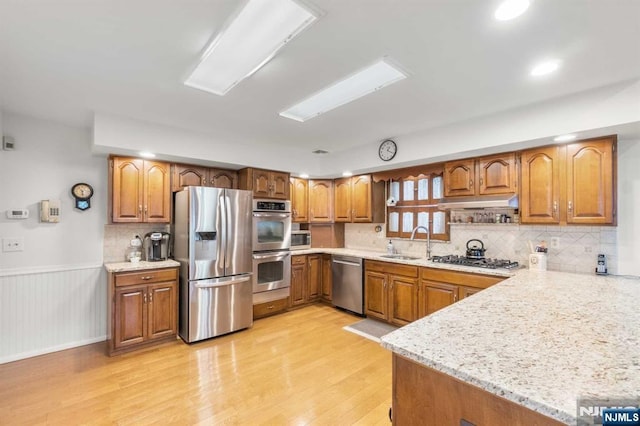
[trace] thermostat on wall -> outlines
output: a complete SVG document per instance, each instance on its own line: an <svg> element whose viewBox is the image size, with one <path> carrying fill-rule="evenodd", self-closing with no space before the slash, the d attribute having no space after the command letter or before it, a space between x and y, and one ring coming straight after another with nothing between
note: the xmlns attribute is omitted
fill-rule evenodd
<svg viewBox="0 0 640 426"><path fill-rule="evenodd" d="M25 209L10 209L6 211L7 218L12 219L27 219L29 216L29 210Z"/></svg>

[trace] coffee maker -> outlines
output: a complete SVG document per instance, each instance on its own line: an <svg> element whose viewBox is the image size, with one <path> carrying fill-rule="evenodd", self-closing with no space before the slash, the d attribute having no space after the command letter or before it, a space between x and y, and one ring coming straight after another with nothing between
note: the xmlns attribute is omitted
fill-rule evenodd
<svg viewBox="0 0 640 426"><path fill-rule="evenodd" d="M144 236L143 245L146 261L160 261L167 260L170 255L171 234L167 232L157 231L148 233Z"/></svg>

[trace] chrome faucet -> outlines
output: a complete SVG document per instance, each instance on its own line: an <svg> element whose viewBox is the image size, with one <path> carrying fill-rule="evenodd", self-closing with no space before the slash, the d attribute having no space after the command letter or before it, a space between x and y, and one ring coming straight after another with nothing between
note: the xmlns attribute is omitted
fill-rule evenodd
<svg viewBox="0 0 640 426"><path fill-rule="evenodd" d="M414 228L411 234L410 240L414 240L415 239L415 235L419 229L423 229L426 233L426 252L427 260L431 259L430 233L429 230L426 226L419 225Z"/></svg>

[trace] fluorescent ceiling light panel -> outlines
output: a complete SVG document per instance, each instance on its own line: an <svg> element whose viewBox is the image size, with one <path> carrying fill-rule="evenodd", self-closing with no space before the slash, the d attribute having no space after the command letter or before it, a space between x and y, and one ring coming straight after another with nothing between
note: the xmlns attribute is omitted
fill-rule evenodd
<svg viewBox="0 0 640 426"><path fill-rule="evenodd" d="M219 95L224 95L242 80L250 76L265 64L287 43L316 20L318 16L294 0L249 0L231 22L227 24L211 43L204 53L200 63L184 83L185 85Z"/></svg>
<svg viewBox="0 0 640 426"><path fill-rule="evenodd" d="M288 109L280 113L281 116L302 122L360 98L391 84L406 78L406 74L385 60L380 60L374 64L352 75L329 86Z"/></svg>
<svg viewBox="0 0 640 426"><path fill-rule="evenodd" d="M519 16L525 12L528 8L530 4L530 0L506 0L495 10L494 16L496 20L504 21L513 19Z"/></svg>

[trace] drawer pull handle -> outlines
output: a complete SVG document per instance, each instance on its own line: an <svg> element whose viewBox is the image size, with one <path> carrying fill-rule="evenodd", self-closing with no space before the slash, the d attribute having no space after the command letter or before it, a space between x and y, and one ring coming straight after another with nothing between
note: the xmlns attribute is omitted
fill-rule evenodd
<svg viewBox="0 0 640 426"><path fill-rule="evenodd" d="M153 278L153 276L144 276L140 278L143 280L149 280Z"/></svg>
<svg viewBox="0 0 640 426"><path fill-rule="evenodd" d="M274 305L270 305L266 307L268 308L266 309L274 309Z"/></svg>

